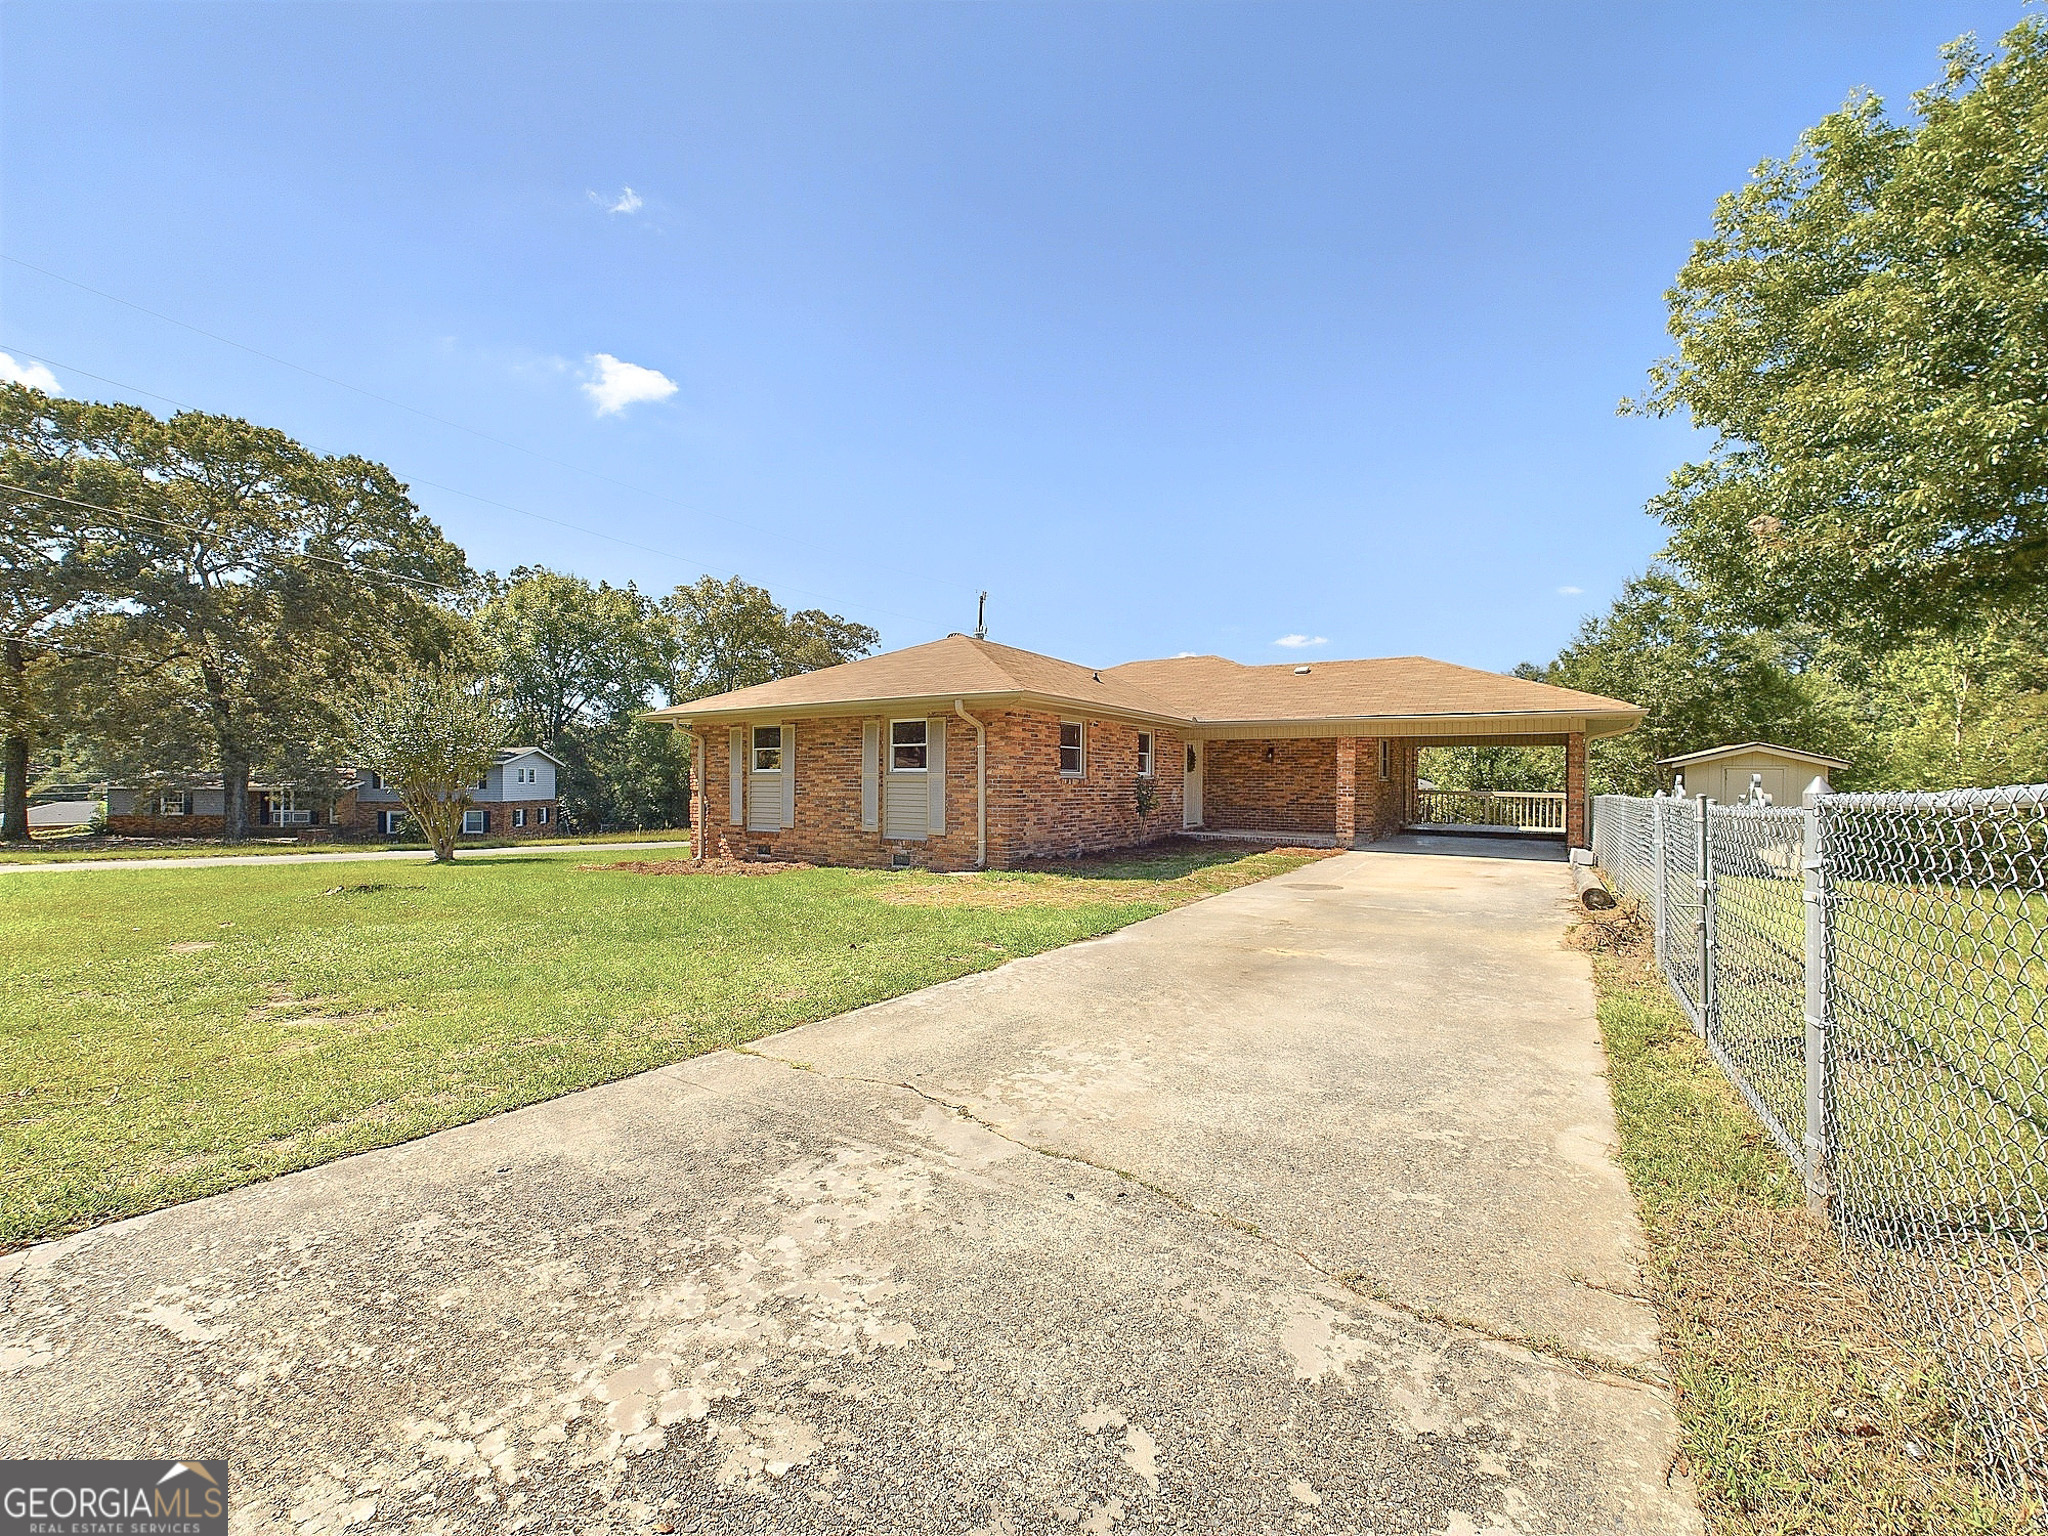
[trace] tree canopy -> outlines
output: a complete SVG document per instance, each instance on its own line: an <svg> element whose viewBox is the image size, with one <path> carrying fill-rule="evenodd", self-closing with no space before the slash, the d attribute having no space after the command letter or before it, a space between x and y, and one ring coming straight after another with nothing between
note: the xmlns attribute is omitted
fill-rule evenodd
<svg viewBox="0 0 2048 1536"><path fill-rule="evenodd" d="M1759 165L1746 186L1720 199L1712 236L1697 245L1668 296L1676 353L1657 365L1637 410L1684 413L1718 435L1711 455L1679 469L1653 508L1674 531L1666 555L1740 620L1761 627L1810 622L1877 652L1911 629L1966 630L1986 611L2031 602L2048 580L2048 18L2034 15L2009 31L1997 56L1964 39L1945 48L1943 79L1915 97L1916 122L1890 121L1879 98L1862 93L1803 135L1791 156Z"/></svg>

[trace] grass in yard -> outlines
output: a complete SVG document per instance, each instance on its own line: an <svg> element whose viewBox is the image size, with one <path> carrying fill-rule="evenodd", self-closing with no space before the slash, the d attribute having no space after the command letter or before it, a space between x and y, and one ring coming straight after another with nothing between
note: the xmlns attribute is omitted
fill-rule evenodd
<svg viewBox="0 0 2048 1536"><path fill-rule="evenodd" d="M35 839L32 846L0 843L0 864L42 863L235 856L272 856L293 854L382 851L431 851L431 844L423 841L373 839L337 841L259 837L240 844L228 844L219 839L182 839L171 841L114 837L105 839L70 835ZM628 842L687 842L690 833L687 828L524 838L496 837L465 837L458 840L458 850L545 846L574 846Z"/></svg>
<svg viewBox="0 0 2048 1536"><path fill-rule="evenodd" d="M1694 1479L1715 1536L1960 1532L2039 1533L2039 1512L2004 1499L1975 1478L1969 1432L1958 1419L1937 1358L1888 1336L1825 1225L1806 1212L1800 1180L1704 1049L1648 962L1647 929L1626 909L1586 920L1575 934L1593 958L1620 1137L1620 1158L1640 1205L1649 1243L1648 1263Z"/></svg>
<svg viewBox="0 0 2048 1536"><path fill-rule="evenodd" d="M95 872L0 882L0 1246L7 1248L411 1137L760 1036L1090 936L1321 857L1318 851L1181 846L1056 870L961 876L813 868L760 878L664 878L591 865L589 849L428 865L289 865ZM1003 889L1000 905L958 898L980 886Z"/></svg>

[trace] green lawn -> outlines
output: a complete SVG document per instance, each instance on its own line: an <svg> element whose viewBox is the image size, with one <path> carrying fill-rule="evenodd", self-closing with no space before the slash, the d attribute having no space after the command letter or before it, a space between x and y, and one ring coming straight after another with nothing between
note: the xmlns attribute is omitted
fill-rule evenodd
<svg viewBox="0 0 2048 1536"><path fill-rule="evenodd" d="M1711 1536L1862 1536L1866 1533L2036 1532L2042 1509L2006 1498L1977 1476L1979 1448L1961 1417L1941 1363L1933 1352L1900 1338L1854 1274L1827 1226L1805 1210L1803 1189L1794 1171L1704 1048L1648 962L1648 936L1631 910L1583 921L1576 936L1593 955L1623 1166L1637 1198L1648 1240L1647 1269L1678 1402L1687 1468L1698 1485Z"/></svg>
<svg viewBox="0 0 2048 1536"><path fill-rule="evenodd" d="M0 1248L17 1245L393 1142L755 1037L1098 934L1206 895L1299 866L1318 854L1175 843L1146 857L1086 863L1064 871L955 876L821 869L760 876L638 874L592 864L591 850L427 864L291 865L95 872L0 881Z"/></svg>
<svg viewBox="0 0 2048 1536"><path fill-rule="evenodd" d="M121 839L105 843L77 836L37 837L31 846L0 844L0 864L55 863L108 860L140 860L232 856L273 856L294 854L402 850L427 852L432 845L420 840L372 840L324 841L260 838L231 846L215 838L161 842ZM527 838L477 837L459 839L458 849L525 847L543 845L581 846L625 842L666 842L689 839L687 828Z"/></svg>

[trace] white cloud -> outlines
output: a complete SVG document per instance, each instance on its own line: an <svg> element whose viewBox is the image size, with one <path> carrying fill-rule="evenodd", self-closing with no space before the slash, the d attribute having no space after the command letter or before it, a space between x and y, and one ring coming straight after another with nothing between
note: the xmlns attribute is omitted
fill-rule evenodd
<svg viewBox="0 0 2048 1536"><path fill-rule="evenodd" d="M593 191L588 194L592 201L609 213L631 215L644 206L644 199L627 185L616 197L609 193L603 194Z"/></svg>
<svg viewBox="0 0 2048 1536"><path fill-rule="evenodd" d="M1280 637L1271 643L1277 646L1293 649L1308 648L1327 644L1327 637L1313 636L1296 633Z"/></svg>
<svg viewBox="0 0 2048 1536"><path fill-rule="evenodd" d="M38 363L19 363L10 355L0 351L0 383L20 384L54 395L64 393L49 369Z"/></svg>
<svg viewBox="0 0 2048 1536"><path fill-rule="evenodd" d="M624 362L609 354L599 353L587 359L594 375L581 384L581 388L594 401L599 415L616 413L635 403L662 400L676 393L679 386L657 370Z"/></svg>
<svg viewBox="0 0 2048 1536"><path fill-rule="evenodd" d="M1583 589L1577 586L1565 585L1557 588L1557 593L1562 596L1573 597L1583 594Z"/></svg>

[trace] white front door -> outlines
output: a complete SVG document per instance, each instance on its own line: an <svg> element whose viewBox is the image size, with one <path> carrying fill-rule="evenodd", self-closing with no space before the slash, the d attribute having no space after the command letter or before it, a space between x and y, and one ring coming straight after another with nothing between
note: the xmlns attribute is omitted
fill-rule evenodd
<svg viewBox="0 0 2048 1536"><path fill-rule="evenodd" d="M1190 828L1201 827L1203 819L1202 794L1202 767L1201 744L1189 740L1185 745L1184 784L1184 826Z"/></svg>

